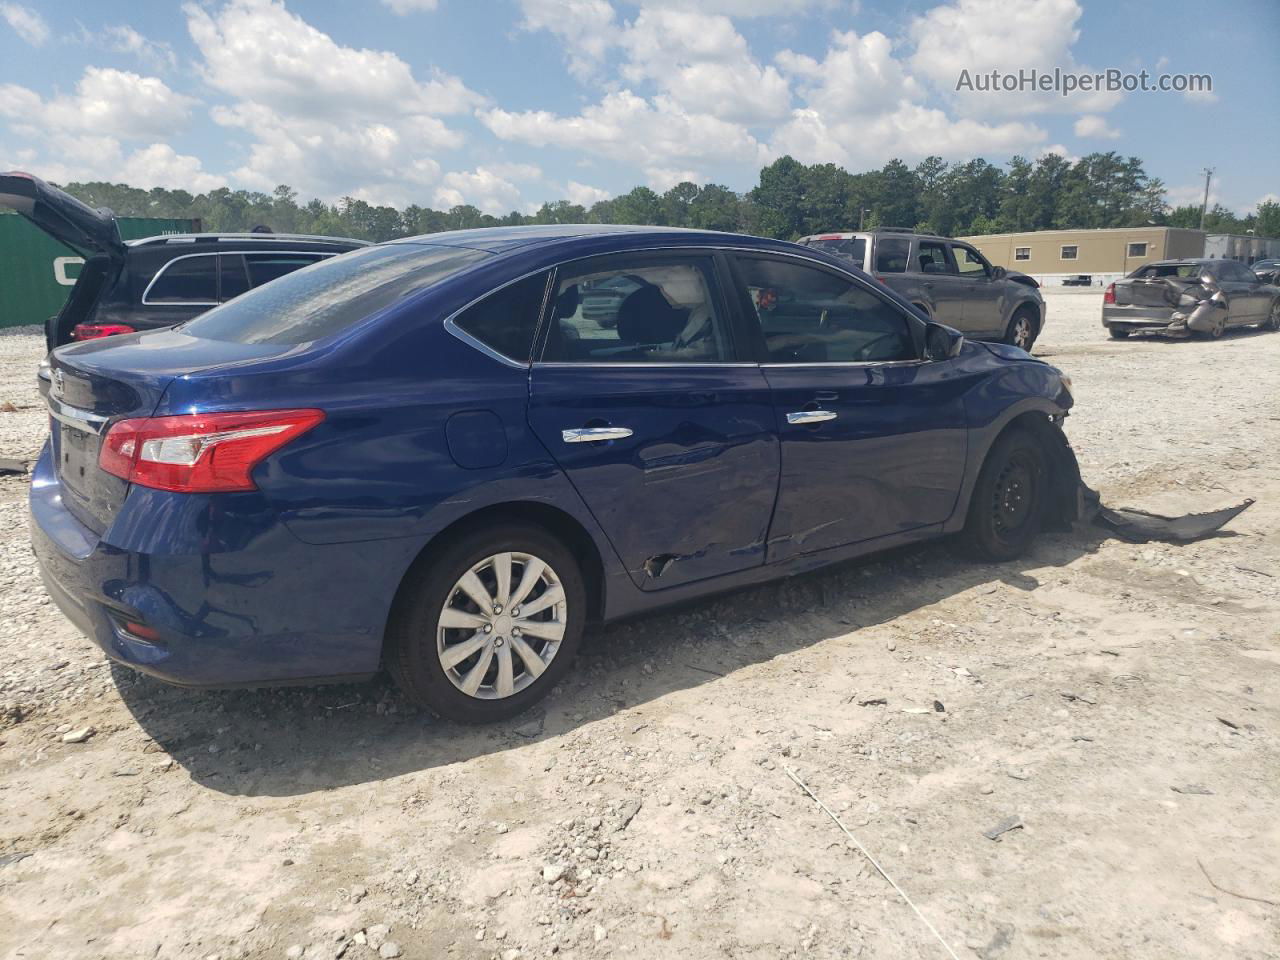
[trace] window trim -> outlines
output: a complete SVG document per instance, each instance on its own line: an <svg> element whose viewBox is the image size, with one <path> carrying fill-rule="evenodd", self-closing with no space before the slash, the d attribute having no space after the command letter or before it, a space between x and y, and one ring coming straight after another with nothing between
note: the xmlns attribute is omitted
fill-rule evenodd
<svg viewBox="0 0 1280 960"><path fill-rule="evenodd" d="M534 343L532 367L587 369L617 367L648 369L681 369L685 368L758 366L757 361L740 359L743 355L754 352L754 345L741 342L740 307L730 298L728 286L737 287L736 277L726 270L719 256L726 248L706 246L664 246L629 249L587 254L542 268L550 270L553 276L548 290ZM715 290L711 291L717 309L722 311L734 360L677 362L673 361L548 361L544 359L549 323L548 306L551 301L550 291L558 288L561 276L567 267L593 260L605 260L635 255L649 260L698 258L710 261Z"/></svg>
<svg viewBox="0 0 1280 960"><path fill-rule="evenodd" d="M1017 262L1029 261L1031 258L1031 247L1028 246L1014 247L1014 260ZM1020 252L1025 252L1026 256L1019 256Z"/></svg>
<svg viewBox="0 0 1280 960"><path fill-rule="evenodd" d="M283 250L264 251L260 250L244 251L218 250L220 251L205 251L177 256L163 264L144 289L140 302L141 306L165 307L188 306L217 306L226 301L220 299L220 285L221 263L215 263L214 278L215 299L210 301L149 301L148 297L153 287L175 262L182 260L205 257L237 256L271 254L294 256L313 256L317 262L334 257L339 254L323 251ZM251 279L246 262L246 279ZM251 290L255 288L252 284L247 288Z"/></svg>
<svg viewBox="0 0 1280 960"><path fill-rule="evenodd" d="M1079 243L1075 244L1060 244L1060 261L1069 262L1077 261L1079 258ZM1069 247L1075 250L1075 254L1071 257L1065 256L1065 250Z"/></svg>

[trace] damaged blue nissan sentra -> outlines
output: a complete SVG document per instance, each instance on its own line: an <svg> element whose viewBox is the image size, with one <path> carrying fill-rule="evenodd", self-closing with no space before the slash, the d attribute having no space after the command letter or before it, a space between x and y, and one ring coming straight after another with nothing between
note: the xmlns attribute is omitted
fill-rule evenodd
<svg viewBox="0 0 1280 960"><path fill-rule="evenodd" d="M358 249L283 277L174 328L59 347L40 372L53 432L34 469L32 538L49 593L65 613L115 660L175 684L220 686L351 680L387 667L410 698L450 718L479 722L511 717L542 697L567 671L588 622L610 620L927 538L958 534L979 557L1000 562L1020 555L1039 530L1075 520L1080 473L1060 426L1073 401L1068 377L1016 347L978 343L934 322L846 262L792 243L728 234L649 227L559 226L463 230Z"/></svg>

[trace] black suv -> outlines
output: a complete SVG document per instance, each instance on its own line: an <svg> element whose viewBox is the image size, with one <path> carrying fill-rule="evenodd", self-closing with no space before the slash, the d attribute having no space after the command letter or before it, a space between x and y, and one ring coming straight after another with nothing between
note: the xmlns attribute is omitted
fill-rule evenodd
<svg viewBox="0 0 1280 960"><path fill-rule="evenodd" d="M951 326L973 339L1000 341L1030 350L1045 323L1045 305L1036 280L1024 274L991 264L977 249L961 241L899 228L882 228L865 231L824 233L801 238L798 242L848 260L915 305L928 319Z"/></svg>
<svg viewBox="0 0 1280 960"><path fill-rule="evenodd" d="M80 274L63 308L46 322L46 339L49 350L68 342L171 326L191 318L250 289L305 266L368 244L359 240L264 233L167 235L123 242L111 212L93 209L69 194L27 173L0 173L0 206L10 207L54 238L86 258Z"/></svg>

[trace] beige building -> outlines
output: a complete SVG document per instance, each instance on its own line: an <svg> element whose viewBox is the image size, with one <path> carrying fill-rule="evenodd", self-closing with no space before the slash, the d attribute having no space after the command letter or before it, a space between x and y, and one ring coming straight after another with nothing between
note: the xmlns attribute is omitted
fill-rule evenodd
<svg viewBox="0 0 1280 960"><path fill-rule="evenodd" d="M1052 286L1087 275L1091 286L1104 285L1125 275L1145 263L1155 260L1205 256L1205 234L1197 230L1152 226L1146 227L1103 229L1059 230L984 235L958 238L977 247L992 263L1030 275L1043 285Z"/></svg>

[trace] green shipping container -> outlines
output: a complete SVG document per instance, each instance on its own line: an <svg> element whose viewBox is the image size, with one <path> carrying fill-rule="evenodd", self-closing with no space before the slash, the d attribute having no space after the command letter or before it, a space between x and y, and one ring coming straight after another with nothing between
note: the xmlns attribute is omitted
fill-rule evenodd
<svg viewBox="0 0 1280 960"><path fill-rule="evenodd" d="M43 326L46 320L61 308L77 278L83 260L75 252L54 240L23 217L16 215L0 215L0 328L33 324ZM197 232L200 228L199 220L120 217L117 221L122 238L127 240L166 234Z"/></svg>

